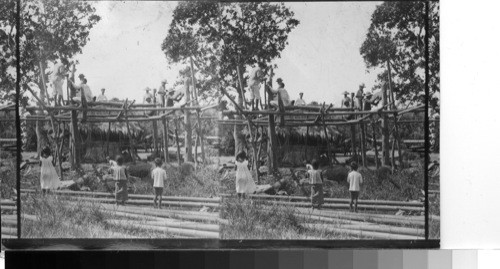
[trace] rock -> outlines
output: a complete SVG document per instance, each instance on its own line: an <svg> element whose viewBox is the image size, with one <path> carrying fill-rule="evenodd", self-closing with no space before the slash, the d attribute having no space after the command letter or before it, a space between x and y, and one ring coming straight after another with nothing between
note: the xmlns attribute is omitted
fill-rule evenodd
<svg viewBox="0 0 500 269"><path fill-rule="evenodd" d="M263 174L266 173L266 175L269 171L269 168L266 166L260 166L259 168L259 172Z"/></svg>
<svg viewBox="0 0 500 269"><path fill-rule="evenodd" d="M288 194L286 191L282 190L281 190L277 192L277 195L287 196Z"/></svg>
<svg viewBox="0 0 500 269"><path fill-rule="evenodd" d="M80 191L91 191L91 189L89 187L85 186L84 186L80 188Z"/></svg>
<svg viewBox="0 0 500 269"><path fill-rule="evenodd" d="M62 165L63 172L64 171L70 170L71 166L72 165L68 162L63 162Z"/></svg>
<svg viewBox="0 0 500 269"><path fill-rule="evenodd" d="M83 177L81 177L76 180L74 182L79 185L82 185L85 181Z"/></svg>
<svg viewBox="0 0 500 269"><path fill-rule="evenodd" d="M323 179L328 180L335 181L340 184L347 185L347 176L349 172L349 171L346 167L338 165L339 166L333 166L323 169L322 173Z"/></svg>
<svg viewBox="0 0 500 269"><path fill-rule="evenodd" d="M60 182L60 187L58 188L63 189L69 189L77 185L77 183L75 181L71 180L65 180Z"/></svg>
<svg viewBox="0 0 500 269"><path fill-rule="evenodd" d="M181 164L180 171L182 175L187 176L191 175L195 170L195 166L194 164L189 162L184 162L186 163Z"/></svg>

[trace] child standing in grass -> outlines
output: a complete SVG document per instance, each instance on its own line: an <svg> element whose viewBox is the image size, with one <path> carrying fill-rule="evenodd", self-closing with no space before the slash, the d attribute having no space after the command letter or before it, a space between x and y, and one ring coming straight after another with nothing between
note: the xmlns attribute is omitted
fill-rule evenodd
<svg viewBox="0 0 500 269"><path fill-rule="evenodd" d="M245 152L240 152L236 157L236 163L235 161L236 169L236 191L239 198L244 197L248 193L254 193L256 190L256 186L251 174L248 168L248 162L247 157Z"/></svg>
<svg viewBox="0 0 500 269"><path fill-rule="evenodd" d="M110 168L113 172L115 184L115 195L116 203L117 205L122 204L120 205L125 205L125 203L128 199L128 189L127 185L128 173L126 168L123 164L124 161L122 156L120 155L116 157L116 166L113 166Z"/></svg>
<svg viewBox="0 0 500 269"><path fill-rule="evenodd" d="M347 181L349 183L350 199L350 211L352 211L352 206L354 200L355 202L355 212L357 212L358 199L360 190L360 185L363 184L363 180L362 176L358 171L357 173L358 166L356 162L351 162L350 166L352 171L348 174Z"/></svg>
<svg viewBox="0 0 500 269"><path fill-rule="evenodd" d="M41 153L40 163L41 167L40 174L40 180L42 192L44 194L52 189L57 189L60 184L60 179L53 164L53 158L51 154L51 151L49 147L45 147Z"/></svg>
<svg viewBox="0 0 500 269"><path fill-rule="evenodd" d="M157 207L157 199L159 196L159 207L161 210L162 196L164 185L164 181L167 180L167 175L165 170L161 168L162 162L160 158L156 158L155 161L155 165L156 167L152 170L151 174L154 182L153 183L154 190L155 194L154 201L154 207Z"/></svg>
<svg viewBox="0 0 500 269"><path fill-rule="evenodd" d="M323 190L323 181L321 173L321 170L319 170L319 164L317 160L313 160L312 163L312 169L308 170L308 175L310 180L311 188L311 198L312 206L313 210L314 208L321 209L322 204L324 203Z"/></svg>

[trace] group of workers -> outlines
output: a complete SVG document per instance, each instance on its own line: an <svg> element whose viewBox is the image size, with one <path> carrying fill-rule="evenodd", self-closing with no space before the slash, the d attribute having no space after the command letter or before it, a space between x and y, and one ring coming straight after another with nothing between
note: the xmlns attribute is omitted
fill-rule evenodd
<svg viewBox="0 0 500 269"><path fill-rule="evenodd" d="M70 63L63 57L59 62L55 64L52 71L50 75L50 82L52 86L53 91L52 96L54 100L54 105L58 105L60 106L64 104L63 93L63 88L64 80L67 79L67 84L75 90L71 95L71 100L79 102L82 102L82 92L86 102L104 102L108 100L105 94L105 88L101 88L101 94L98 96L94 96L90 88L87 83L88 81L84 74L80 74L78 77L80 81L78 84L71 80L67 71L67 67Z"/></svg>
<svg viewBox="0 0 500 269"><path fill-rule="evenodd" d="M365 84L361 84L357 93L351 93L351 97L349 97L349 93L345 90L343 99L341 102L341 107L352 108L368 111L372 109L372 106L377 106L382 98L382 93L378 92L374 94L371 92L364 93ZM259 103L262 110L264 108L260 94L261 85L266 83L266 64L260 63L251 71L248 83L250 95L250 103L252 110L259 110ZM278 87L274 89L270 89L274 96L270 103L271 107L279 107L279 97L285 106L293 105L296 106L302 106L306 105L306 101L303 98L304 93L300 91L298 100L290 100L290 97L286 89L282 78L275 79Z"/></svg>
<svg viewBox="0 0 500 269"><path fill-rule="evenodd" d="M148 87L145 88L145 93L143 97L143 103L147 104L151 104L155 103L159 104L163 107L170 107L174 106L174 102L179 102L183 98L183 94L174 90L173 88L166 89L167 80L163 80L158 90L154 89L152 94L151 89Z"/></svg>
<svg viewBox="0 0 500 269"><path fill-rule="evenodd" d="M377 106L382 99L382 92L378 92L374 94L370 92L364 93L363 89L365 88L365 84L361 84L357 93L351 93L351 97L349 97L349 93L347 91L343 92L344 96L341 103L341 107L351 108L355 108L361 110L368 111L372 109L372 106Z"/></svg>

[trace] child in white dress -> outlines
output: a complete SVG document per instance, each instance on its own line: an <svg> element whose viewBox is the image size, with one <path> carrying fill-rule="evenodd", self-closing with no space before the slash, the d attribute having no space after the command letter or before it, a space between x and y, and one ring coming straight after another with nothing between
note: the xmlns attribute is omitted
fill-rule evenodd
<svg viewBox="0 0 500 269"><path fill-rule="evenodd" d="M236 163L235 161L236 169L236 191L239 198L243 197L247 194L255 193L256 189L256 185L248 168L248 162L247 157L245 152L240 152L236 157Z"/></svg>
<svg viewBox="0 0 500 269"><path fill-rule="evenodd" d="M57 189L60 185L60 179L53 164L53 158L51 155L51 151L49 147L45 147L41 153L40 163L41 167L40 178L42 193L46 194L45 193L52 189Z"/></svg>

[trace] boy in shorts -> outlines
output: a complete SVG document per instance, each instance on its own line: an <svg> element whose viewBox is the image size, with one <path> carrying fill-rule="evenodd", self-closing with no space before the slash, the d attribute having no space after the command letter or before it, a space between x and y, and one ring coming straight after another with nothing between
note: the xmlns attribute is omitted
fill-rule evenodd
<svg viewBox="0 0 500 269"><path fill-rule="evenodd" d="M162 162L160 158L156 158L155 160L155 164L156 168L153 169L151 173L154 182L153 183L154 190L155 194L154 201L154 207L156 208L158 204L157 205L157 200L159 196L159 204L158 208L162 209L161 208L162 196L164 185L164 181L167 180L167 175L165 170L161 168Z"/></svg>
<svg viewBox="0 0 500 269"><path fill-rule="evenodd" d="M358 166L356 162L351 162L350 166L352 171L348 174L347 179L348 184L349 182L350 200L350 211L352 211L352 206L354 200L355 203L355 212L357 212L358 198L360 190L360 186L363 182L363 180L362 176L358 171L357 173Z"/></svg>

